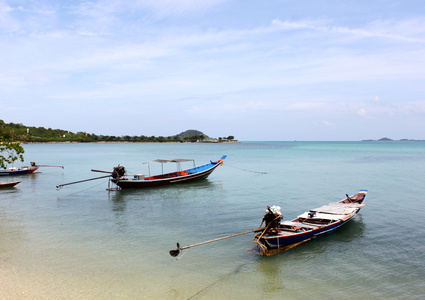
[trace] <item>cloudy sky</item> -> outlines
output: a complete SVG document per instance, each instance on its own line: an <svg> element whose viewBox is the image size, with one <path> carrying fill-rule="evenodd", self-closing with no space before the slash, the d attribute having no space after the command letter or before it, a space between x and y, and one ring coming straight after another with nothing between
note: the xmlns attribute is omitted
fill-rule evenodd
<svg viewBox="0 0 425 300"><path fill-rule="evenodd" d="M423 0L366 0L348 1L326 0L121 0L60 0L0 0L0 119L25 125L109 135L172 136L188 129L197 129L212 137L226 137L231 135L240 140L308 140L329 141L389 138L425 139L425 6Z"/></svg>

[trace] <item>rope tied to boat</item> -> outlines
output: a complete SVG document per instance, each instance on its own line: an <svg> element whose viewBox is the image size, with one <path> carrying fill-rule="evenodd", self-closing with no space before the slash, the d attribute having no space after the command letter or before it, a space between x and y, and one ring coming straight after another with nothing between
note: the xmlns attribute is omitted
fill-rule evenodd
<svg viewBox="0 0 425 300"><path fill-rule="evenodd" d="M236 169L242 170L248 172L256 173L261 174L267 174L267 172L261 171L248 170L248 169L241 168L227 164L225 165Z"/></svg>
<svg viewBox="0 0 425 300"><path fill-rule="evenodd" d="M182 257L183 259L183 257L190 248L188 248L183 250L182 249L181 255L177 256L176 259L176 260L180 260Z"/></svg>

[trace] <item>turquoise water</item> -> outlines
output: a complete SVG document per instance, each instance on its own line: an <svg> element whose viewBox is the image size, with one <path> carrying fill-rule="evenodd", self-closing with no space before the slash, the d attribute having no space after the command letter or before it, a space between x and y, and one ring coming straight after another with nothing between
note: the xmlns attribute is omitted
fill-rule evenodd
<svg viewBox="0 0 425 300"><path fill-rule="evenodd" d="M64 165L65 169L44 167L37 174L6 178L23 180L16 188L0 191L0 298L13 299L190 299L308 299L423 299L425 295L425 243L424 199L425 142L245 142L237 144L40 144L24 145L26 162L35 161L39 164ZM317 239L271 257L261 257L245 251L253 247L253 235L249 234L189 249L178 261L167 253L177 244L186 245L258 228L267 205L281 205L285 219L291 219L309 209L342 199L347 194L354 194L361 189L368 189L367 205L352 222L334 233ZM229 155L223 164L206 180L197 183L152 189L109 192L107 178L68 186L56 191L56 185L104 175L90 169L110 170L119 163L132 173L149 173L143 162L149 162L152 175L161 171L160 164L156 165L153 159L193 158L199 166L223 155ZM164 169L172 171L174 166L165 164Z"/></svg>

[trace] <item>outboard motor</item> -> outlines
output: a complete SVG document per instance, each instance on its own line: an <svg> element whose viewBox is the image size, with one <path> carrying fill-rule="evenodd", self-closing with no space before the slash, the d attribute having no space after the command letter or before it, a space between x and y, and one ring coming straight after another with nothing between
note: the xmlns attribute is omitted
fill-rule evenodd
<svg viewBox="0 0 425 300"><path fill-rule="evenodd" d="M317 214L316 213L315 211L311 211L311 209L308 213L308 217L311 218L315 218L313 217Z"/></svg>
<svg viewBox="0 0 425 300"><path fill-rule="evenodd" d="M119 166L115 167L114 168L112 173L112 177L114 178L118 178L121 177L125 175L125 170L124 166L117 165Z"/></svg>
<svg viewBox="0 0 425 300"><path fill-rule="evenodd" d="M277 206L273 206L271 207L267 206L266 214L264 215L263 220L265 223L266 227L267 227L270 229L275 228L279 226L281 219L282 221L281 207Z"/></svg>

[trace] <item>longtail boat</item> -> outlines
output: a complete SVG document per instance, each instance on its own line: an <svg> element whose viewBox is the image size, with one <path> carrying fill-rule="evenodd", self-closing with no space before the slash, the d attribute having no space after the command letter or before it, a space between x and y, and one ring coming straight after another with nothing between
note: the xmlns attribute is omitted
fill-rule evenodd
<svg viewBox="0 0 425 300"><path fill-rule="evenodd" d="M363 203L367 194L367 190L360 190L356 195L350 196L346 195L346 198L338 202L334 202L311 210L300 215L295 219L288 221L281 221L282 217L279 206L267 207L266 213L260 226L265 222L265 229L255 235L254 240L256 246L249 251L262 255L269 256L292 248L300 244L313 239L321 235L329 233L339 228L354 218L364 205Z"/></svg>
<svg viewBox="0 0 425 300"><path fill-rule="evenodd" d="M63 169L65 167L63 166L43 165L38 165L34 162L31 162L30 166L24 166L19 168L15 167L13 167L5 169L0 169L0 176L9 175L16 175L31 174L38 170L41 167L59 167Z"/></svg>
<svg viewBox="0 0 425 300"><path fill-rule="evenodd" d="M5 175L16 175L29 174L33 173L37 170L38 170L40 166L36 165L36 163L32 161L30 166L24 166L20 168L14 167L9 168L5 169L0 169L0 176Z"/></svg>
<svg viewBox="0 0 425 300"><path fill-rule="evenodd" d="M127 175L127 173L124 166L120 166L114 167L112 172L91 169L94 172L109 173L111 177L109 182L118 187L113 188L109 184L108 190L132 189L136 189L153 187L190 182L205 179L219 166L222 165L224 160L228 156L224 155L218 161L210 161L210 163L196 167L193 159L176 159L170 160L158 159L154 161L162 164L162 171L164 163L177 163L177 171L153 176L142 174ZM193 162L193 168L182 170L181 165L182 162L189 162L189 161ZM104 176L102 177L79 181L74 183L84 182L85 181L103 178L109 176ZM57 185L57 189L63 186L68 184ZM148 165L150 174L150 168L148 163L144 163Z"/></svg>
<svg viewBox="0 0 425 300"><path fill-rule="evenodd" d="M13 181L11 182L0 182L0 188L6 188L13 187L21 182L22 181Z"/></svg>
<svg viewBox="0 0 425 300"><path fill-rule="evenodd" d="M282 221L281 207L277 206L268 207L259 228L214 239L182 247L177 242L177 248L169 251L170 255L174 257L180 256L182 250L210 243L251 233L256 233L254 240L256 246L248 251L263 255L268 256L290 249L300 244L324 234L329 233L344 225L356 216L360 209L366 205L363 204L368 190L360 190L357 194L350 197L346 193L346 198L338 202L334 202L324 206L306 212L291 221ZM261 227L264 222L265 226Z"/></svg>

